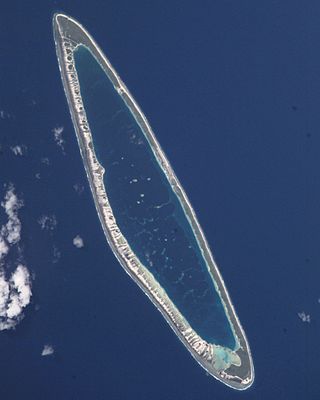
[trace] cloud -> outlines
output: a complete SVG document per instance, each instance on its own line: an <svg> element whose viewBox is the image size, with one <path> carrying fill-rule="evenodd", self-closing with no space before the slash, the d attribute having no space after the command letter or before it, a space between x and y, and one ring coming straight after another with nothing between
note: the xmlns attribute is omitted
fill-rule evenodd
<svg viewBox="0 0 320 400"><path fill-rule="evenodd" d="M42 163L46 165L50 165L50 161L48 157L42 157L41 159L41 163Z"/></svg>
<svg viewBox="0 0 320 400"><path fill-rule="evenodd" d="M61 256L61 252L60 251L56 245L53 245L53 256L52 263L54 264L58 262Z"/></svg>
<svg viewBox="0 0 320 400"><path fill-rule="evenodd" d="M56 143L62 150L63 154L65 154L64 148L65 142L65 141L63 138L62 134L64 130L64 127L62 126L58 126L54 128L53 127L52 131L54 135L54 138Z"/></svg>
<svg viewBox="0 0 320 400"><path fill-rule="evenodd" d="M6 242L3 237L0 236L0 262L1 260L4 256L8 254L9 248L7 244L6 243Z"/></svg>
<svg viewBox="0 0 320 400"><path fill-rule="evenodd" d="M12 329L23 317L22 311L30 302L32 294L31 289L31 281L29 272L26 266L20 264L12 274L9 280L6 279L3 269L0 273L0 330Z"/></svg>
<svg viewBox="0 0 320 400"><path fill-rule="evenodd" d="M28 148L24 145L17 145L12 147L11 148L12 152L17 156L22 156L26 153L27 149Z"/></svg>
<svg viewBox="0 0 320 400"><path fill-rule="evenodd" d="M78 235L73 239L73 243L75 247L79 248L83 248L84 246L84 242L82 238Z"/></svg>
<svg viewBox="0 0 320 400"><path fill-rule="evenodd" d="M1 249L6 243L11 245L19 242L21 233L21 223L18 217L18 210L23 206L23 202L17 198L16 194L14 193L14 189L12 185L10 185L8 190L5 196L5 198L1 205L4 208L8 218L7 224L1 227L0 236L0 255L1 253Z"/></svg>
<svg viewBox="0 0 320 400"><path fill-rule="evenodd" d="M82 194L84 190L84 186L83 185L79 183L75 183L73 186L74 190L80 195Z"/></svg>
<svg viewBox="0 0 320 400"><path fill-rule="evenodd" d="M52 345L47 344L45 345L44 345L41 355L44 356L48 356L54 354L54 349Z"/></svg>
<svg viewBox="0 0 320 400"><path fill-rule="evenodd" d="M5 110L0 110L0 119L8 119L12 118L12 115L10 113Z"/></svg>
<svg viewBox="0 0 320 400"><path fill-rule="evenodd" d="M5 312L7 302L8 300L10 291L9 284L5 278L4 273L3 271L0 271L0 318L7 313Z"/></svg>
<svg viewBox="0 0 320 400"><path fill-rule="evenodd" d="M298 317L304 322L310 323L311 322L311 318L310 315L306 314L303 310L302 312L298 313Z"/></svg>
<svg viewBox="0 0 320 400"><path fill-rule="evenodd" d="M6 213L9 218L13 218L17 213L18 210L23 206L23 202L17 198L16 194L14 193L14 189L13 185L9 185L8 191L7 192L5 196L5 201L2 202L1 205L5 210Z"/></svg>
<svg viewBox="0 0 320 400"><path fill-rule="evenodd" d="M9 185L3 201L1 204L2 208L4 209L8 219L7 223L0 228L0 330L13 329L23 317L23 310L30 302L32 294L31 289L31 281L29 272L27 267L19 262L19 264L9 278L7 278L6 267L4 263L5 258L9 252L11 247L15 245L20 241L21 235L21 223L18 214L19 209L23 206L23 202L19 199L15 193L13 185Z"/></svg>
<svg viewBox="0 0 320 400"><path fill-rule="evenodd" d="M38 222L42 230L45 230L50 231L54 230L57 224L57 220L55 215L53 214L51 215L42 215L38 220Z"/></svg>
<svg viewBox="0 0 320 400"><path fill-rule="evenodd" d="M31 284L29 272L25 266L20 264L13 273L11 277L9 282L10 290L9 302L7 310L7 314L9 318L14 318L18 317L21 313L22 309L27 306L30 302L31 296Z"/></svg>

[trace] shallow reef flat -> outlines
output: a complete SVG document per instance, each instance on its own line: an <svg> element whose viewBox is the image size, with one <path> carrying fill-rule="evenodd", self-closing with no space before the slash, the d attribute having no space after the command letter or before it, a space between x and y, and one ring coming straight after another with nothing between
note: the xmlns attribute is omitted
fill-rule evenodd
<svg viewBox="0 0 320 400"><path fill-rule="evenodd" d="M213 376L234 389L242 390L251 386L254 379L254 370L249 345L223 281L191 205L143 113L107 59L87 31L75 20L63 14L56 14L53 19L54 38L61 75L83 161L98 215L109 245L120 263L126 271L151 300L198 363Z"/></svg>

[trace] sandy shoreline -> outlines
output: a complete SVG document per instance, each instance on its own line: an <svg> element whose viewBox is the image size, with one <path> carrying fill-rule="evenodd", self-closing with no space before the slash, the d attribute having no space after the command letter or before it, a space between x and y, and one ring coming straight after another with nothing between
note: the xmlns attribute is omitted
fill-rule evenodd
<svg viewBox="0 0 320 400"><path fill-rule="evenodd" d="M126 271L130 275L156 306L198 363L212 375L230 387L240 390L246 389L253 383L254 377L253 363L248 343L233 306L220 273L214 261L203 233L197 221L195 213L169 163L158 143L146 119L126 87L117 75L108 61L90 36L81 25L69 17L57 13L53 20L54 36L61 75L80 149L96 207L102 227L109 244L120 263ZM81 94L73 59L73 51L78 44L82 44L89 49L103 68L116 89L122 97L146 136L157 159L182 205L185 213L191 225L198 243L203 253L208 268L221 299L235 336L238 342L238 348L234 351L217 346L206 342L197 335L180 313L150 272L143 266L133 252L117 225L110 206L103 181L104 170L96 158L92 142L92 137L81 98ZM226 357L233 362L224 365L222 360Z"/></svg>

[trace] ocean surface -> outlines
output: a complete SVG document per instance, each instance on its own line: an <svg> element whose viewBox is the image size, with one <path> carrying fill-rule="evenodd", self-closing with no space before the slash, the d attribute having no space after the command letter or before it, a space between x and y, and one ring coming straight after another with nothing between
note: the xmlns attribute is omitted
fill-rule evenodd
<svg viewBox="0 0 320 400"><path fill-rule="evenodd" d="M320 81L319 72L320 6L318 2L268 2L257 5L247 1L214 2L146 1L73 2L36 0L30 4L25 2L4 3L0 15L1 56L0 69L0 202L6 202L5 197L11 189L20 201L20 208L9 217L4 208L0 208L0 229L9 220L21 223L21 238L0 262L7 280L21 263L29 270L32 287L31 302L23 310L24 318L12 329L0 331L0 397L6 399L128 399L204 400L209 399L288 400L316 400L320 398L319 366L320 302ZM51 18L57 10L72 15L86 27L106 54L143 110L189 197L215 257L251 346L256 375L253 387L241 393L228 388L207 375L195 362L152 304L120 266L106 243L91 196L59 75L53 40ZM79 235L84 241L74 240Z"/></svg>

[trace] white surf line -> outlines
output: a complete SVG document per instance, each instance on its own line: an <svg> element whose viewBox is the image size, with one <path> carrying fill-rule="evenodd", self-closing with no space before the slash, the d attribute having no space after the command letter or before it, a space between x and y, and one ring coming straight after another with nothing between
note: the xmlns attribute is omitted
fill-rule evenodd
<svg viewBox="0 0 320 400"><path fill-rule="evenodd" d="M119 88L118 93L127 95L133 106L123 98L144 133L149 136L148 140L159 164L162 168L184 209L191 226L195 229L194 233L207 264L208 270L212 274L208 262L212 265L213 273L215 273L223 290L218 290L232 329L236 324L237 334L234 329L235 336L241 343L242 356L248 358L249 370L247 376L242 378L238 376L226 373L227 368L222 368L216 363L222 361L225 357L231 360L233 355L236 359L232 360L234 364L239 366L239 355L229 349L207 343L196 334L168 297L166 293L150 273L140 262L132 251L117 225L109 203L103 181L104 168L98 162L93 147L92 137L86 116L81 96L79 83L74 65L73 53L77 45L81 44L85 46L91 51L87 44L81 42L73 43L59 31L61 43L55 37L60 70L63 82L84 163L100 220L108 241L120 263L156 305L165 317L167 321L187 347L199 364L215 377L231 387L241 390L250 386L253 382L254 374L252 359L248 343L222 279L221 275L214 262L208 246L193 210L183 190L156 140L152 131L145 118L125 86L95 43L80 24L68 17L58 14L54 17L56 22L55 35L61 27L58 18L66 19L80 29L83 41L89 39L90 44L110 69L112 76L104 69L111 82L117 81ZM140 121L136 118L137 114L143 121L146 127L141 126ZM226 298L230 311L230 315L225 300ZM214 278L214 283L218 286Z"/></svg>

